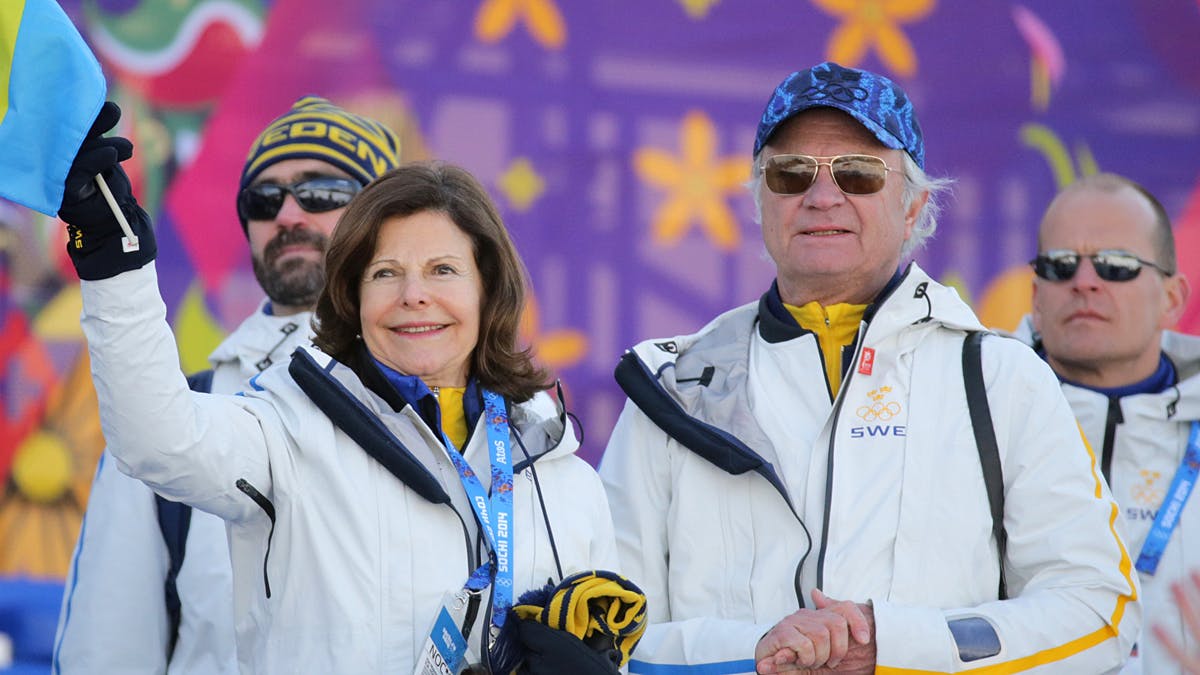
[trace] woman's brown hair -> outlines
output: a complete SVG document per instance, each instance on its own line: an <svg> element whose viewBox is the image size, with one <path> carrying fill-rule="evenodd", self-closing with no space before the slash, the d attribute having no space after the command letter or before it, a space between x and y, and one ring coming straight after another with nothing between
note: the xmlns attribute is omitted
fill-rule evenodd
<svg viewBox="0 0 1200 675"><path fill-rule="evenodd" d="M518 327L525 300L526 275L524 266L495 207L484 188L466 170L440 161L407 163L380 176L355 197L340 218L326 254L326 284L315 306L315 345L343 363L354 364L361 324L359 291L364 272L373 257L381 228L386 221L428 211L444 212L471 240L483 287L479 339L470 359L470 373L481 385L520 403L549 385L547 373L533 363L529 349L520 349L517 343Z"/></svg>

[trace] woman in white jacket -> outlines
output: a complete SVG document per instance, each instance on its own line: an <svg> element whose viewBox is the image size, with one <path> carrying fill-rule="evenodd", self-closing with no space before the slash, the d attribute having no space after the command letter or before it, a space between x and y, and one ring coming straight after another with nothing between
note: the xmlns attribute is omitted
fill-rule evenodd
<svg viewBox="0 0 1200 675"><path fill-rule="evenodd" d="M226 519L233 562L239 665L244 673L411 673L425 661L449 656L486 665L506 609L524 592L577 570L615 567L614 537L603 490L593 470L573 453L578 445L564 412L544 393L546 377L515 344L524 295L524 269L498 215L481 186L465 171L439 163L407 165L380 178L355 197L335 232L327 256L327 286L316 308L318 349L299 348L290 361L251 380L252 391L236 396L193 394L186 385L156 285L152 233L117 162L91 157L108 139L88 138L73 168L62 213L71 230L70 253L83 279L83 327L88 340L104 430L121 469L166 495ZM141 253L125 254L119 248L120 232L76 174L105 174L141 240ZM439 643L447 620L466 637Z"/></svg>

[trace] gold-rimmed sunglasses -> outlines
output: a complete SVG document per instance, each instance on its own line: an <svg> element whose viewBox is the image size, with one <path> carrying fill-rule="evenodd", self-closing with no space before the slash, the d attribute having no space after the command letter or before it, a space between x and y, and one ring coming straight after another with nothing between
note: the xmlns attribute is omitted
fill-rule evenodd
<svg viewBox="0 0 1200 675"><path fill-rule="evenodd" d="M897 170L887 166L883 159L875 156L858 154L818 157L800 154L778 154L765 159L761 167L768 189L777 194L786 195L797 195L805 192L813 185L820 167L828 166L834 182L843 193L853 195L867 195L876 193L883 189L888 172Z"/></svg>

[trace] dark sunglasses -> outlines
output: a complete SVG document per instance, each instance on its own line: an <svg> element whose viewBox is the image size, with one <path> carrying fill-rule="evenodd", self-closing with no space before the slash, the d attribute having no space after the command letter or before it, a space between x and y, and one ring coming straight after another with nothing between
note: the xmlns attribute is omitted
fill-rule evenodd
<svg viewBox="0 0 1200 675"><path fill-rule="evenodd" d="M1089 258L1098 276L1105 281L1116 282L1123 282L1135 279L1145 265L1150 267L1169 277L1174 274L1153 262L1142 259L1127 251L1121 250L1102 250L1086 256L1072 250L1056 249L1040 254L1030 262L1036 275L1046 281L1068 281L1076 274L1082 258Z"/></svg>
<svg viewBox="0 0 1200 675"><path fill-rule="evenodd" d="M806 191L814 184L820 166L828 166L834 182L844 194L865 195L876 193L883 189L888 172L893 170L879 157L855 154L826 157L816 157L798 154L779 154L766 159L761 165L767 187L774 193L784 195L797 195Z"/></svg>
<svg viewBox="0 0 1200 675"><path fill-rule="evenodd" d="M362 188L358 181L341 177L323 176L301 180L292 184L259 183L243 189L238 195L237 206L240 217L246 220L269 220L276 217L287 195L291 194L302 209L310 213L321 213L345 207Z"/></svg>

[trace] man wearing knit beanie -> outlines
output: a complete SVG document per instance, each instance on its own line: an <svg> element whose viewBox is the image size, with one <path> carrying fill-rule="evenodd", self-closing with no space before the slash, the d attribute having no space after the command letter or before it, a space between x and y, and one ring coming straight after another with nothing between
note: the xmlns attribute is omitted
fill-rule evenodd
<svg viewBox="0 0 1200 675"><path fill-rule="evenodd" d="M345 204L367 183L398 164L399 141L395 133L378 122L348 112L319 97L310 96L298 100L290 110L272 122L252 144L239 183L238 216L250 242L254 274L273 304L275 314L309 310L324 284L324 252L328 238Z"/></svg>
<svg viewBox="0 0 1200 675"><path fill-rule="evenodd" d="M234 638L235 612L228 545L224 524L219 518L158 497L142 483L119 472L106 451L98 468L67 582L56 640L54 673L238 673ZM208 358L214 369L189 377L194 389L230 394L244 389L249 379L311 339L311 309L324 283L324 257L328 239L346 205L365 185L399 163L399 138L383 124L347 111L322 98L307 95L268 125L251 146L242 172L236 202L237 213L249 243L254 273L267 298Z"/></svg>

